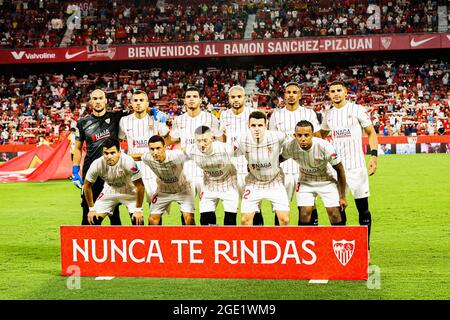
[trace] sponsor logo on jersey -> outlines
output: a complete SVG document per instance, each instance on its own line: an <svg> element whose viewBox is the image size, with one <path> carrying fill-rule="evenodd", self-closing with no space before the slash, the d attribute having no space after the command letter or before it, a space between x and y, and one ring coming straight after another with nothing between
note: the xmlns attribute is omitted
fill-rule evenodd
<svg viewBox="0 0 450 320"><path fill-rule="evenodd" d="M144 139L133 139L132 142L132 147L135 148L148 148L148 140Z"/></svg>
<svg viewBox="0 0 450 320"><path fill-rule="evenodd" d="M345 138L350 137L352 136L351 131L350 129L336 129L338 130L334 130L334 137L337 138Z"/></svg>
<svg viewBox="0 0 450 320"><path fill-rule="evenodd" d="M273 167L271 166L273 165L269 162L267 163L263 163L251 164L250 167L257 170L269 168Z"/></svg>
<svg viewBox="0 0 450 320"><path fill-rule="evenodd" d="M110 133L108 129L107 129L97 134L92 134L91 138L93 142L104 139L110 137Z"/></svg>

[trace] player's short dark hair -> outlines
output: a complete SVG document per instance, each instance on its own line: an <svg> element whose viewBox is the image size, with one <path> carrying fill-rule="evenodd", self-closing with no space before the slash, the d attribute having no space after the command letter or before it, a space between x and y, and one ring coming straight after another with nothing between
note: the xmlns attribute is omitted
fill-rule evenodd
<svg viewBox="0 0 450 320"><path fill-rule="evenodd" d="M296 125L296 127L311 127L311 130L314 131L314 128L312 123L306 120L303 120L299 121Z"/></svg>
<svg viewBox="0 0 450 320"><path fill-rule="evenodd" d="M198 92L199 96L201 96L201 92L200 89L194 86L190 86L186 88L184 95L186 95L186 92L190 91L194 91Z"/></svg>
<svg viewBox="0 0 450 320"><path fill-rule="evenodd" d="M295 86L300 89L300 87L299 83L295 82L291 82L293 81L286 83L285 82L284 88L287 88L289 86Z"/></svg>
<svg viewBox="0 0 450 320"><path fill-rule="evenodd" d="M211 130L208 126L199 126L195 131L195 135L201 135L212 131Z"/></svg>
<svg viewBox="0 0 450 320"><path fill-rule="evenodd" d="M330 87L336 85L340 85L344 87L345 88L346 88L346 84L342 81L340 80L337 80L333 81L327 85L327 91L329 91Z"/></svg>
<svg viewBox="0 0 450 320"><path fill-rule="evenodd" d="M111 148L115 146L119 152L120 150L120 144L119 140L112 138L107 138L103 144L102 147L107 149Z"/></svg>
<svg viewBox="0 0 450 320"><path fill-rule="evenodd" d="M163 138L161 136L157 135L153 135L148 141L148 144L159 142L161 142L163 146L165 146L165 142Z"/></svg>
<svg viewBox="0 0 450 320"><path fill-rule="evenodd" d="M267 117L265 113L260 111L253 111L249 116L249 121L250 123L250 119L265 119L263 120L267 121Z"/></svg>

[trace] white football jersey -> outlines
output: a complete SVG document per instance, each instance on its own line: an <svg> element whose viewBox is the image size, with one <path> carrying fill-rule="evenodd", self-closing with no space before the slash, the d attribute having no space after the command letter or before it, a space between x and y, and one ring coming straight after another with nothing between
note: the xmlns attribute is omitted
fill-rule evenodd
<svg viewBox="0 0 450 320"><path fill-rule="evenodd" d="M312 123L313 127L313 132L317 132L320 131L320 125L318 121L316 113L311 109L300 106L296 110L292 111L288 110L285 106L285 108L275 110L271 116L269 122L269 130L278 131L282 132L286 134L291 137L295 131L295 127L298 122L302 120L306 120ZM281 164L281 166L285 173L298 174L299 170L298 166L293 160L289 159Z"/></svg>
<svg viewBox="0 0 450 320"><path fill-rule="evenodd" d="M133 114L120 118L119 127L119 139L126 139L128 143L128 154L142 154L148 152L148 142L149 138L155 135L165 136L169 133L169 129L165 123L155 121L154 118L147 114L143 119L139 119Z"/></svg>
<svg viewBox="0 0 450 320"><path fill-rule="evenodd" d="M99 177L105 181L105 185L104 190L108 190L109 193L126 194L135 193L135 186L132 182L141 178L141 173L135 161L129 156L124 153L121 153L119 160L114 166L109 166L103 156L95 160L90 167L86 175L86 179L93 184L97 179Z"/></svg>
<svg viewBox="0 0 450 320"><path fill-rule="evenodd" d="M204 173L204 186L211 191L223 192L227 191L231 188L237 189L237 172L235 167L232 163L231 160L234 154L234 150L233 146L218 141L214 141L212 145L212 152L209 154L202 153L196 145L187 148L186 152L190 157Z"/></svg>
<svg viewBox="0 0 450 320"><path fill-rule="evenodd" d="M237 145L238 152L244 155L248 163L249 174L246 178L246 184L259 188L272 188L284 184L284 175L282 170L279 165L279 156L282 150L282 146L286 139L286 134L279 132L267 130L264 138L258 143L255 142L250 131L246 135L240 138Z"/></svg>
<svg viewBox="0 0 450 320"><path fill-rule="evenodd" d="M332 143L342 159L343 164L345 169L365 168L365 161L362 146L362 129L371 125L373 125L365 108L352 102L348 102L343 108L332 108L325 113L322 125L322 130L331 131Z"/></svg>
<svg viewBox="0 0 450 320"><path fill-rule="evenodd" d="M331 167L341 162L341 160L332 144L325 140L314 137L312 139L312 147L308 150L303 150L300 146L296 139L292 139L284 145L282 154L283 158L295 160L299 165L301 173L300 178L300 182L312 182L333 181L337 181L336 171Z"/></svg>
<svg viewBox="0 0 450 320"><path fill-rule="evenodd" d="M178 150L166 150L166 158L163 162L155 161L150 153L145 153L142 158L143 163L150 167L157 177L157 192L170 193L185 192L190 186L183 172L184 164L188 158L185 152Z"/></svg>
<svg viewBox="0 0 450 320"><path fill-rule="evenodd" d="M198 127L203 126L208 126L211 130L214 136L219 137L222 135L219 129L219 122L215 116L205 111L201 111L196 117L192 117L185 113L179 116L174 119L171 131L170 136L175 139L179 139L180 141L181 148L185 149L190 145L195 145L195 131ZM196 166L194 162L190 161L186 163L186 174L192 177L202 177L203 175L202 170Z"/></svg>
<svg viewBox="0 0 450 320"><path fill-rule="evenodd" d="M221 113L220 118L220 128L221 132L225 133L226 137L226 143L230 145L236 144L240 138L248 133L249 129L248 125L250 112L255 111L250 108L244 107L244 110L238 115L234 114L231 108ZM247 162L244 155L237 157L233 158L232 160L240 174L247 174Z"/></svg>

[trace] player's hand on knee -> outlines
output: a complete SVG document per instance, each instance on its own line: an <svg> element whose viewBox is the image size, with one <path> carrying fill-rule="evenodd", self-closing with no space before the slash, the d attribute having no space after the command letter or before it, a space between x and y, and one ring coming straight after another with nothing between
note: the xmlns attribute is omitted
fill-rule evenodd
<svg viewBox="0 0 450 320"><path fill-rule="evenodd" d="M95 217L96 219L97 215L96 211L92 208L90 208L89 211L87 218L88 218L88 221L90 225L94 225L95 223L94 219Z"/></svg>
<svg viewBox="0 0 450 320"><path fill-rule="evenodd" d="M340 198L339 201L339 205L341 210L345 210L348 205L347 200L346 202L346 198Z"/></svg>
<svg viewBox="0 0 450 320"><path fill-rule="evenodd" d="M80 169L80 166L73 166L72 169L72 179L73 183L77 188L82 189L83 183L83 181L79 173Z"/></svg>
<svg viewBox="0 0 450 320"><path fill-rule="evenodd" d="M136 223L136 225L144 225L144 220L143 213L142 209L136 209L132 216L132 218Z"/></svg>

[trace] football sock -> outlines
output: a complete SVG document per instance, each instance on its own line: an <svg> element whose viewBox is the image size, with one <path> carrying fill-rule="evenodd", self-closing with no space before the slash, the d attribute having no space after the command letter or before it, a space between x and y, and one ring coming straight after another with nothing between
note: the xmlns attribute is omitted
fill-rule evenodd
<svg viewBox="0 0 450 320"><path fill-rule="evenodd" d="M312 225L316 225L317 227L318 223L318 213L316 208L314 207L312 211L311 218Z"/></svg>
<svg viewBox="0 0 450 320"><path fill-rule="evenodd" d="M115 208L112 216L110 216L110 221L111 225L121 225L121 222L119 210L119 206L116 206Z"/></svg>
<svg viewBox="0 0 450 320"><path fill-rule="evenodd" d="M365 198L355 199L355 204L356 204L359 215L359 221L360 225L366 225L368 228L368 247L370 251L370 241L371 227L371 223L372 219L371 218L371 214L368 207L368 199L367 197Z"/></svg>
<svg viewBox="0 0 450 320"><path fill-rule="evenodd" d="M237 213L233 212L225 212L224 221L224 225L236 225L236 221Z"/></svg>
<svg viewBox="0 0 450 320"><path fill-rule="evenodd" d="M181 214L181 221L182 225L186 225L183 214Z"/></svg>
<svg viewBox="0 0 450 320"><path fill-rule="evenodd" d="M253 224L254 226L259 225L263 226L264 224L263 216L262 215L261 211L256 211L253 220Z"/></svg>
<svg viewBox="0 0 450 320"><path fill-rule="evenodd" d="M340 212L341 216L341 222L345 223L342 225L346 225L347 219L345 210L341 210Z"/></svg>
<svg viewBox="0 0 450 320"><path fill-rule="evenodd" d="M200 215L200 224L203 225L215 225L216 223L216 216L214 211L210 212L202 212Z"/></svg>
<svg viewBox="0 0 450 320"><path fill-rule="evenodd" d="M275 213L274 224L275 226L279 226L279 224L280 226L278 217Z"/></svg>

